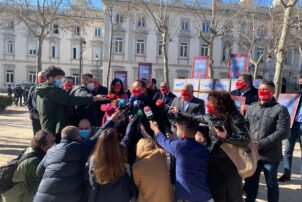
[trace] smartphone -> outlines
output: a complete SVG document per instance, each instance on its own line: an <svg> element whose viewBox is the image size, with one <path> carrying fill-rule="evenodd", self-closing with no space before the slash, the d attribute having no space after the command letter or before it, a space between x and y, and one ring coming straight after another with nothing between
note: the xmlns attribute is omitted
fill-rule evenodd
<svg viewBox="0 0 302 202"><path fill-rule="evenodd" d="M224 128L221 126L215 126L213 127L217 129L221 132L224 132Z"/></svg>

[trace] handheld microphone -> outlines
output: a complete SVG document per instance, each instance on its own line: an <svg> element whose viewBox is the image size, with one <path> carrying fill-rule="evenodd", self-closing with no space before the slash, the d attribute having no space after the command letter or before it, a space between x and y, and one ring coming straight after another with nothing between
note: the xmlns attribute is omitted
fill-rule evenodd
<svg viewBox="0 0 302 202"><path fill-rule="evenodd" d="M143 111L140 109L138 109L136 115L138 120L141 120L144 116Z"/></svg>
<svg viewBox="0 0 302 202"><path fill-rule="evenodd" d="M157 99L156 102L156 106L160 108L164 108L165 106L165 102L161 99Z"/></svg>
<svg viewBox="0 0 302 202"><path fill-rule="evenodd" d="M127 103L126 99L120 99L118 103L118 107L120 111L121 110L127 108Z"/></svg>
<svg viewBox="0 0 302 202"><path fill-rule="evenodd" d="M153 112L152 112L150 107L149 106L145 106L144 108L144 112L148 120L153 120L154 116L153 117Z"/></svg>

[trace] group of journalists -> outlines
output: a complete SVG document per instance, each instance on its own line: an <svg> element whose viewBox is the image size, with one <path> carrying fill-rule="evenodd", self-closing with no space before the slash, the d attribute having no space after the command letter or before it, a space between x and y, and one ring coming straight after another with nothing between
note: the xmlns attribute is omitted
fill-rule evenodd
<svg viewBox="0 0 302 202"><path fill-rule="evenodd" d="M27 102L34 133L30 146L22 154L32 154L19 163L11 179L15 184L1 196L4 202L110 202L127 202L131 201L146 202L213 202L253 202L257 198L260 174L263 170L267 188L267 201L272 202L279 202L279 191L277 174L279 164L282 160L282 140L287 139L287 158L289 166L279 181L289 181L292 153L289 140L290 128L290 118L287 108L279 104L274 97L275 85L270 81L262 81L258 90L253 85L252 75L244 73L240 75L236 83L236 89L230 93L223 91L211 91L206 101L193 96L194 88L190 83L182 87L180 98L171 93L168 82L160 82L160 88L156 89L156 81L138 80L132 84L131 92L126 92L121 79L114 79L111 83L109 90L98 83L91 74L82 75L80 86L74 86L72 78L66 77L64 71L58 67L50 66L38 75L37 84L30 89ZM252 141L260 154L256 170L252 176L242 180L234 163L221 147L224 142L242 148ZM247 99L239 111L230 95L243 96ZM302 119L298 112L293 129Z"/></svg>

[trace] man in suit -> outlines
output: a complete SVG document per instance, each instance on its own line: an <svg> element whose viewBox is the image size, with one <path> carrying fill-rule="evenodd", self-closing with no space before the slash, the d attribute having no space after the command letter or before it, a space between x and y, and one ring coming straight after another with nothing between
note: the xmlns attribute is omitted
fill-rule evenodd
<svg viewBox="0 0 302 202"><path fill-rule="evenodd" d="M241 110L244 114L246 111L248 106L253 103L258 101L258 89L256 89L253 85L253 78L250 74L246 73L241 73L237 81L236 82L236 90L231 91L231 95L238 96L242 96L246 98L246 100L245 105L243 105L241 106Z"/></svg>
<svg viewBox="0 0 302 202"><path fill-rule="evenodd" d="M194 97L193 92L194 94L194 88L192 84L187 84L182 87L181 97L176 97L173 101L171 105L171 108L176 108L176 110L185 113L196 116L203 115L205 114L205 105L203 100L198 98ZM174 114L172 112L168 112L168 117L170 122L172 126L172 128L171 128L173 132L176 132L175 123L176 118Z"/></svg>
<svg viewBox="0 0 302 202"><path fill-rule="evenodd" d="M155 102L157 107L158 107L160 112L163 113L164 125L166 129L166 131L170 131L171 129L171 125L169 121L167 116L169 109L169 108L172 104L173 100L177 96L170 92L169 84L166 82L161 82L160 87L160 91L156 93L153 99Z"/></svg>

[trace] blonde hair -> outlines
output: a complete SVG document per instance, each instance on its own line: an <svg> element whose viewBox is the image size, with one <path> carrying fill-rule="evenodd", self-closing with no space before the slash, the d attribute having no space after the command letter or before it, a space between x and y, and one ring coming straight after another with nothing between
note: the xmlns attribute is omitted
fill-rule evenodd
<svg viewBox="0 0 302 202"><path fill-rule="evenodd" d="M136 154L138 158L141 158L142 154L149 151L153 151L153 150L157 149L157 147L156 143L153 139L149 138L141 138L138 142L136 148L137 146L136 150Z"/></svg>
<svg viewBox="0 0 302 202"><path fill-rule="evenodd" d="M95 171L94 171L96 182L100 184L106 184L111 182L123 175L125 171L124 164L124 160L123 153L120 147L116 132L112 129L107 129L102 132L99 138L95 148L94 156Z"/></svg>

